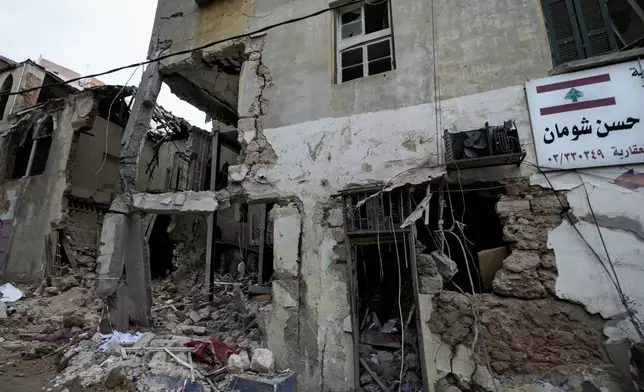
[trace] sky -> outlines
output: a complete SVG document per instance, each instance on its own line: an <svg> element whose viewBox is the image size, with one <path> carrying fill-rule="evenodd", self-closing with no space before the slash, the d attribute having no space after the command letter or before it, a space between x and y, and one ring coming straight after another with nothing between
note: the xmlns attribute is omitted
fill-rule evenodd
<svg viewBox="0 0 644 392"><path fill-rule="evenodd" d="M157 0L23 0L19 1L2 1L0 8L0 54L18 62L30 59L36 62L40 56L83 75L101 72L124 65L140 62L146 59L147 52L156 10ZM165 84L158 99L158 103L175 114L204 129L212 129L205 122L205 114L171 94L169 88ZM129 84L138 86L142 72L141 68L133 75L134 68L97 78L106 84L124 84L131 78Z"/></svg>

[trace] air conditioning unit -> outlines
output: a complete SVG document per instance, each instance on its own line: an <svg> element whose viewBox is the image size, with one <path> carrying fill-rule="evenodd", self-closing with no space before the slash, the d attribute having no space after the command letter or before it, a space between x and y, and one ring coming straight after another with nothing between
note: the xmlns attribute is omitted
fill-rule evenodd
<svg viewBox="0 0 644 392"><path fill-rule="evenodd" d="M501 126L491 126L486 122L484 128L464 132L450 133L445 129L444 133L445 149L447 168L451 170L458 169L515 164L519 166L527 154L522 150L516 126L513 121L507 121Z"/></svg>

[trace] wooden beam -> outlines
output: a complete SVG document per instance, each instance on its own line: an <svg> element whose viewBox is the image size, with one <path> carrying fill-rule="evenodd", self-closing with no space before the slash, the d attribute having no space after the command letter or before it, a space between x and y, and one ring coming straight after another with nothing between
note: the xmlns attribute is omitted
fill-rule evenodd
<svg viewBox="0 0 644 392"><path fill-rule="evenodd" d="M77 268L77 264L75 259L74 254L68 242L64 232L62 229L60 232L60 238L62 245L64 251L71 266L75 269Z"/></svg>
<svg viewBox="0 0 644 392"><path fill-rule="evenodd" d="M370 369L370 368L366 362L363 358L360 358L360 362L365 369L371 376L376 383L378 384L382 391L388 391L389 389L384 383L377 375L374 371ZM404 362L404 357L403 360Z"/></svg>

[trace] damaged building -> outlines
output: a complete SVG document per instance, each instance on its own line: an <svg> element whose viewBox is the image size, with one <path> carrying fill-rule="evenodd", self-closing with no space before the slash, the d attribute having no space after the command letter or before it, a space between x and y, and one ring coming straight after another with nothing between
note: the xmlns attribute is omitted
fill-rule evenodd
<svg viewBox="0 0 644 392"><path fill-rule="evenodd" d="M122 331L133 321L151 327L160 308L152 309L153 296L162 296L150 282L175 268L176 285L204 285L199 293L220 308L241 303L225 287L238 284L254 299L259 324L232 338L231 328L218 317L207 319L212 306L194 310L191 321L170 328L229 338L242 347L271 349L277 369L295 371L299 391L414 391L585 390L634 391L638 364L630 358L644 338L643 200L644 196L644 79L640 57L644 56L644 5L640 1L557 0L489 2L430 0L251 2L239 0L159 1L147 66L138 90L104 85L39 103L26 94L9 97L11 125L3 131L4 172L3 256L5 278L35 280L54 273L61 260L93 271L98 295L110 306L109 322ZM158 108L155 101L164 82L173 93L213 118L213 132L195 129ZM114 125L114 143L104 144L106 122ZM101 229L86 237L86 216ZM34 243L28 248L12 246L16 241ZM48 145L48 157L37 152Z"/></svg>

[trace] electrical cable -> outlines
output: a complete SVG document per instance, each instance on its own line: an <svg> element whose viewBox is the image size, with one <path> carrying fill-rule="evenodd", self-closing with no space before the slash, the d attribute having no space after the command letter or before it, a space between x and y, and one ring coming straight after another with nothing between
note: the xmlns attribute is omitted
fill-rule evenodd
<svg viewBox="0 0 644 392"><path fill-rule="evenodd" d="M588 241L571 218L569 214L570 207L567 207L561 200L550 180L540 166L526 162L535 167L546 180L562 208L561 216L565 214L573 228L591 251L605 271L616 289L620 298L620 300L625 308L630 319L634 326L637 333L640 337L640 339L644 340L644 334L641 329L642 322L637 317L629 306L624 293L621 289L621 284L618 283L619 279L617 275L613 277L609 271L601 257ZM590 206L589 195L587 200ZM596 225L598 225L595 218L594 217ZM609 262L612 263L609 258Z"/></svg>
<svg viewBox="0 0 644 392"><path fill-rule="evenodd" d="M640 337L644 340L644 337L642 333L639 329L642 323L634 314L634 312L628 306L626 296L623 290L613 263L610 256L609 252L599 225L597 221L595 213L584 181L580 174L575 170L576 173L579 177L586 196L587 203L597 230L609 264L615 279L615 284L624 305Z"/></svg>
<svg viewBox="0 0 644 392"><path fill-rule="evenodd" d="M384 274L382 261L382 257L380 247L380 240L379 233L380 231L379 226L378 213L376 213L377 241L378 250L380 265L380 283L384 282ZM379 198L382 209L384 216L384 208L383 197L382 193L381 193Z"/></svg>
<svg viewBox="0 0 644 392"><path fill-rule="evenodd" d="M390 196L389 200L390 208L390 213L391 229L394 239L396 254L398 270L398 304L400 317L401 329L401 363L400 378L400 382L398 386L398 391L401 392L403 375L404 366L404 362L405 328L404 324L405 324L402 308L401 300L402 286L401 265L400 261L400 257L396 235L394 228L392 201Z"/></svg>
<svg viewBox="0 0 644 392"><path fill-rule="evenodd" d="M352 0L347 2L331 6L308 14L303 16L272 24L256 30L246 33L239 34L207 43L191 49L187 49L160 56L140 62L119 67L106 71L70 79L66 81L54 83L42 86L30 88L14 92L5 93L1 93L0 97L23 94L33 91L65 85L84 79L98 77L128 69L158 62L169 58L196 52L227 42L239 39L250 37L282 26L287 25L318 16L327 12L362 2L364 0Z"/></svg>
<svg viewBox="0 0 644 392"><path fill-rule="evenodd" d="M109 126L111 122L111 114L113 105L116 101L120 95L125 89L132 78L135 75L139 68L139 66L137 66L134 71L115 96L111 102L108 110L105 134L105 146L103 159L101 164L98 170L93 175L98 175L103 169L107 159L108 151L108 146Z"/></svg>

